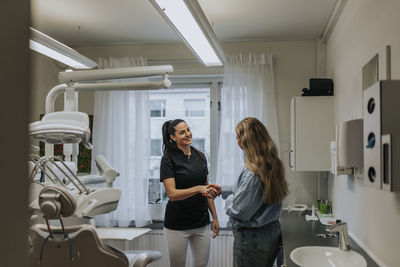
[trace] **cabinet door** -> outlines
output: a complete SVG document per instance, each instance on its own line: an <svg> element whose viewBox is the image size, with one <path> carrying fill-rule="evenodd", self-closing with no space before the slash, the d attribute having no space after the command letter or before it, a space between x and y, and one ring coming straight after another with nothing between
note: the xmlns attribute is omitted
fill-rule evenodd
<svg viewBox="0 0 400 267"><path fill-rule="evenodd" d="M296 130L295 125L295 119L296 111L295 113L296 106L295 108L296 101L295 103L295 98L292 98L291 103L290 110L291 122L290 120L291 134L290 148L289 157L289 167L294 170L295 170L295 135L296 137L295 130Z"/></svg>
<svg viewBox="0 0 400 267"><path fill-rule="evenodd" d="M293 150L291 159L292 169L298 171L329 171L331 162L330 159L330 143L334 138L334 109L332 96L309 96L307 97L293 97L291 105L291 150Z"/></svg>

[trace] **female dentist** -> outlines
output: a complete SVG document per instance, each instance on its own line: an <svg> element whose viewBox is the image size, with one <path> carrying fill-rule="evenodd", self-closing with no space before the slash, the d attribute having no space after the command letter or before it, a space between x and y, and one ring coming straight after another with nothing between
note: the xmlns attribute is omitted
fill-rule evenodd
<svg viewBox="0 0 400 267"><path fill-rule="evenodd" d="M208 209L213 217L212 224L213 233L212 237L215 238L219 232L219 224L213 199L218 195L216 189L207 187L208 183L207 178L208 172L206 159L203 153L191 146L192 140L192 134L190 128L184 120L177 119L170 121L166 121L162 127L164 152L161 162L160 171L160 179L164 184L169 200L166 209L164 223L164 231L168 245L171 267L184 267L186 262L187 247L189 242L192 253L194 267L207 267L210 248L210 221Z"/></svg>

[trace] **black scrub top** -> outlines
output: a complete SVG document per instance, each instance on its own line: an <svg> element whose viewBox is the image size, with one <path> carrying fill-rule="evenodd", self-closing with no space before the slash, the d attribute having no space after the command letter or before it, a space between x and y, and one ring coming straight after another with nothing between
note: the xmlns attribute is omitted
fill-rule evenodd
<svg viewBox="0 0 400 267"><path fill-rule="evenodd" d="M167 178L175 178L176 189L184 189L200 185L206 185L208 172L207 163L203 154L201 154L204 158L200 157L200 152L194 150L191 146L191 153L190 158L180 150L176 152L167 154L162 157L160 169L160 182ZM165 227L172 230L185 230L198 228L209 224L210 220L208 210L208 205L207 198L199 194L197 194L184 200L174 201L169 201L166 207L164 222Z"/></svg>

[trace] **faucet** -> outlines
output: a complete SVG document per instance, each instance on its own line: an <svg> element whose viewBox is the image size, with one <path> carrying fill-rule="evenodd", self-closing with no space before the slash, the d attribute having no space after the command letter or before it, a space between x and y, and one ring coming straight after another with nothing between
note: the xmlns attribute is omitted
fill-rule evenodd
<svg viewBox="0 0 400 267"><path fill-rule="evenodd" d="M327 228L326 231L331 232L338 232L339 234L339 249L342 250L346 251L350 250L349 239L347 227L347 224L343 222L340 222Z"/></svg>

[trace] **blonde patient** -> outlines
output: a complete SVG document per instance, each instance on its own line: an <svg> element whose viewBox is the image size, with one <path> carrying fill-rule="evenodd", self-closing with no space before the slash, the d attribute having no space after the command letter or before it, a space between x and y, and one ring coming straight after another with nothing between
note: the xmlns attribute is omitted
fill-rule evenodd
<svg viewBox="0 0 400 267"><path fill-rule="evenodd" d="M245 158L245 167L234 183L232 192L222 192L223 195L228 195L225 202L225 210L232 225L232 229L234 237L233 254L233 266L237 267L254 266L272 266L280 249L281 239L281 232L279 219L282 211L282 201L288 193L288 187L285 177L283 164L279 158L277 148L264 125L256 118L248 117L239 122L236 127L236 133L237 145L243 150ZM215 188L219 194L221 187L217 185L209 185L209 188Z"/></svg>

